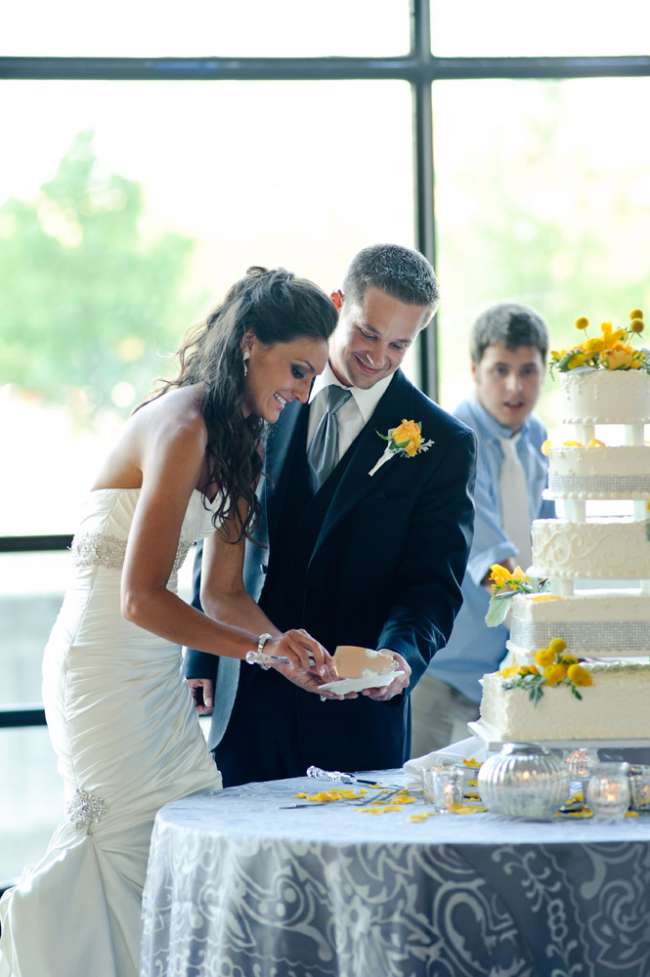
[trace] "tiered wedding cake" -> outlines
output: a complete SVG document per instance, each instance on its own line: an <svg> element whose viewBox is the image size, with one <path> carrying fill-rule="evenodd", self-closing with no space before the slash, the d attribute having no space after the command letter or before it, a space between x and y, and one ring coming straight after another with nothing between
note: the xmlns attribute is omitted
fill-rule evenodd
<svg viewBox="0 0 650 977"><path fill-rule="evenodd" d="M622 341L643 330L643 315L635 309L628 329L613 331L609 323L602 326L602 337L553 356L561 372L564 423L572 426L572 437L560 445L549 446L549 492L563 507L562 518L536 521L532 528L533 564L526 577L496 572L497 591L506 599L512 591L509 647L513 665L483 677L482 722L498 739L555 740L621 740L650 738L650 511L650 446L644 443L644 424L650 422L650 354ZM589 511L594 500L626 500L634 510L627 517L594 518ZM605 425L623 425L625 445L607 447ZM574 593L574 580L593 580L596 591ZM605 589L607 581L627 582L625 591ZM540 593L535 581L548 580ZM587 320L577 320L578 328L584 328Z"/></svg>

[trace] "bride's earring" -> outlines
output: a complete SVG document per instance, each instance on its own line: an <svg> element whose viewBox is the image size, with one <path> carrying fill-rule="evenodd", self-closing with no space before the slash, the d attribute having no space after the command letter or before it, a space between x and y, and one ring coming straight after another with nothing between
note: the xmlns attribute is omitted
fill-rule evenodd
<svg viewBox="0 0 650 977"><path fill-rule="evenodd" d="M245 350L242 355L243 365L244 377L248 376L248 361L250 357L250 352L247 350Z"/></svg>

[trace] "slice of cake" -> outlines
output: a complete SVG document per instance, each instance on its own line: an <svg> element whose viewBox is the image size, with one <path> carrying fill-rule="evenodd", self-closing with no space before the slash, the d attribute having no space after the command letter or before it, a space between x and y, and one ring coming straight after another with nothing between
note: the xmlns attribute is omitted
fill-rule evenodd
<svg viewBox="0 0 650 977"><path fill-rule="evenodd" d="M333 663L339 678L370 678L388 673L395 669L395 662L391 655L387 653L356 646L338 646L333 657Z"/></svg>

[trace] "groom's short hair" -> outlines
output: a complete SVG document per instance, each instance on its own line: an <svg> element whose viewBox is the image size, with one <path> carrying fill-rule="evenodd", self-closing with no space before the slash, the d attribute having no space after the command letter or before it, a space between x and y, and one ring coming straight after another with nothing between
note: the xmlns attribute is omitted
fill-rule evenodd
<svg viewBox="0 0 650 977"><path fill-rule="evenodd" d="M432 265L421 253L403 246L391 244L378 244L362 249L351 262L344 281L343 289L345 298L357 302L362 302L366 291L370 287L376 287L404 303L429 307L433 313L439 299L439 288Z"/></svg>

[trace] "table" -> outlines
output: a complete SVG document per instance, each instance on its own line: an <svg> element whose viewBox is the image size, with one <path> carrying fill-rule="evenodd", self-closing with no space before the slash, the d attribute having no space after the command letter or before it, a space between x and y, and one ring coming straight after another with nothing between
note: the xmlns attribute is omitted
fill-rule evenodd
<svg viewBox="0 0 650 977"><path fill-rule="evenodd" d="M409 822L409 814L428 808L409 804L403 812L374 816L337 803L316 808L280 810L284 805L297 804L294 794L327 786L303 778L234 788L211 794L198 794L162 808L156 819L144 896L142 977L575 977L646 977L650 972L650 817L627 818L615 823L563 819L544 823L518 822L489 814L436 816L418 824ZM383 783L400 783L402 772L374 773Z"/></svg>

